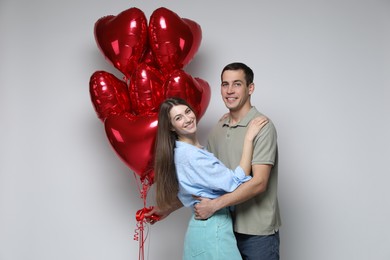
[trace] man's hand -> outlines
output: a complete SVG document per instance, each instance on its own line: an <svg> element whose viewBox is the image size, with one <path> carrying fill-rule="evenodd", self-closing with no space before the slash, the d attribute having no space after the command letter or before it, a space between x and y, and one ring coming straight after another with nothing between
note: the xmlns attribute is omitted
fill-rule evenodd
<svg viewBox="0 0 390 260"><path fill-rule="evenodd" d="M195 219L199 219L197 220L203 219L207 219L212 216L215 212L216 210L214 200L209 199L196 196L192 196L196 199L201 201L194 206Z"/></svg>

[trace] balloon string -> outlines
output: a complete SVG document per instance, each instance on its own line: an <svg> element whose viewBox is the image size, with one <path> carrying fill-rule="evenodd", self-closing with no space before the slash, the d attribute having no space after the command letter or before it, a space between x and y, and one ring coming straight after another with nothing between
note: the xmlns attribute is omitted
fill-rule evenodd
<svg viewBox="0 0 390 260"><path fill-rule="evenodd" d="M146 223L145 220L139 220L137 224L137 228L135 231L134 240L140 241L139 242L139 260L144 260L145 253L144 255L144 253L145 243L148 236L144 234L145 228L148 226L143 224Z"/></svg>
<svg viewBox="0 0 390 260"><path fill-rule="evenodd" d="M139 190L141 199L143 199L143 209L138 210L136 214L136 218L137 222L134 236L134 240L139 241L139 260L144 260L144 247L147 237L147 233L146 236L144 234L145 226L147 226L146 221L144 214L151 210L153 208L146 208L146 204L147 194L149 190L150 186L150 185L149 181L145 178L141 179L142 188L137 181L137 178L135 174L134 172L134 177L136 178L136 182Z"/></svg>

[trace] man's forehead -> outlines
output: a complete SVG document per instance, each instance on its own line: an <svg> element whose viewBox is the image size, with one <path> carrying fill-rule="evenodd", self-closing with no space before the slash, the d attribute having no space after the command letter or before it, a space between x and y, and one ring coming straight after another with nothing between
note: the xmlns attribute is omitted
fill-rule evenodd
<svg viewBox="0 0 390 260"><path fill-rule="evenodd" d="M243 80L241 79L245 78L245 74L243 70L226 70L222 75L222 77L225 81L225 79L236 80Z"/></svg>
<svg viewBox="0 0 390 260"><path fill-rule="evenodd" d="M245 83L245 77L246 76L237 74L235 75L223 75L222 80L222 82L234 83L235 82Z"/></svg>

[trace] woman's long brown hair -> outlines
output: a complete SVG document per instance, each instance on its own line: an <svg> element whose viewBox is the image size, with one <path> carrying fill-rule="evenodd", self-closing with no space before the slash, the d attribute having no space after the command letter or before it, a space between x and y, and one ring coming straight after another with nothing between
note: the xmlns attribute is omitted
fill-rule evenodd
<svg viewBox="0 0 390 260"><path fill-rule="evenodd" d="M155 165L154 165L156 189L156 200L157 206L161 209L168 209L177 199L178 187L178 183L174 161L174 154L175 142L177 138L176 132L172 131L172 127L170 113L171 108L178 105L185 105L191 108L191 106L184 100L180 98L170 98L161 103L158 118L158 125L155 150Z"/></svg>

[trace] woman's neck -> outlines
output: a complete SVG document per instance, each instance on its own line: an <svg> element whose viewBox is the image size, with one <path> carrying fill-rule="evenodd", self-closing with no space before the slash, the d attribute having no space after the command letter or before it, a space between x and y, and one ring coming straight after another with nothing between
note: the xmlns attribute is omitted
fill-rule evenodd
<svg viewBox="0 0 390 260"><path fill-rule="evenodd" d="M194 135L192 136L179 136L178 139L179 141L187 143L193 145L197 147L201 147L201 146L196 136Z"/></svg>

